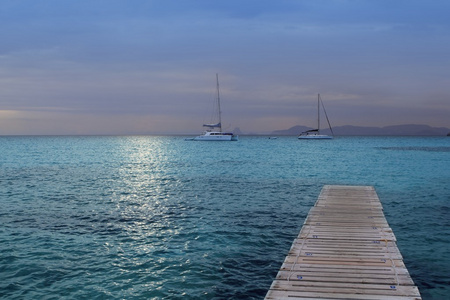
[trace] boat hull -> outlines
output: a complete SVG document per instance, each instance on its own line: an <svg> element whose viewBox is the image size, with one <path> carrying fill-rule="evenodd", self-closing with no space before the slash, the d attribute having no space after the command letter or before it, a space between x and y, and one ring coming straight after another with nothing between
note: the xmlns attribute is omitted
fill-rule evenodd
<svg viewBox="0 0 450 300"><path fill-rule="evenodd" d="M298 136L298 139L333 139L333 136L323 135L307 135L303 136Z"/></svg>
<svg viewBox="0 0 450 300"><path fill-rule="evenodd" d="M193 138L194 141L238 141L238 136L231 133L221 133L209 132L207 133Z"/></svg>

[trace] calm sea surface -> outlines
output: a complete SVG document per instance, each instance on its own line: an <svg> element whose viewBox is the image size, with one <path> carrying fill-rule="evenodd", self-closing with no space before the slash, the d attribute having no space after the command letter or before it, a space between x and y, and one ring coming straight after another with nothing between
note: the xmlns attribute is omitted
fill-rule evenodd
<svg viewBox="0 0 450 300"><path fill-rule="evenodd" d="M328 141L300 141L293 137L283 137L273 140L262 137L241 137L240 142L202 142L184 141L184 137L0 137L0 299L263 299L281 264L324 184L373 185L376 189L407 266L424 299L449 299L450 291L450 137L343 137Z"/></svg>

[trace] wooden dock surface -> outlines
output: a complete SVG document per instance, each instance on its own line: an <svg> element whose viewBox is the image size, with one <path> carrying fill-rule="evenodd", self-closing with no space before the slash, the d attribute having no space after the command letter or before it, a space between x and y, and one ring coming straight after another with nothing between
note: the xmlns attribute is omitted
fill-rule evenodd
<svg viewBox="0 0 450 300"><path fill-rule="evenodd" d="M396 245L396 239L384 216L382 206L374 188L370 186L336 186L326 185L322 190L315 205L310 211L299 235L295 240L287 256L270 288L265 299L369 299L377 300L384 299L421 299L419 291L412 280L403 262L402 256Z"/></svg>

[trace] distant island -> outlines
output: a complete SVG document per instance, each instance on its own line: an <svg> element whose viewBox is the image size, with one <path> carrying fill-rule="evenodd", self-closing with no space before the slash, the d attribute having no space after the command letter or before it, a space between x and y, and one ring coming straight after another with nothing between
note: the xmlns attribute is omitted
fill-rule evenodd
<svg viewBox="0 0 450 300"><path fill-rule="evenodd" d="M409 124L397 125L382 127L371 127L353 126L349 125L343 126L333 127L334 135L339 136L450 136L450 129L443 127L432 127L427 125ZM277 130L272 132L271 135L285 136L298 135L302 132L314 128L297 125L285 130ZM320 131L325 134L330 134L330 129L325 129Z"/></svg>

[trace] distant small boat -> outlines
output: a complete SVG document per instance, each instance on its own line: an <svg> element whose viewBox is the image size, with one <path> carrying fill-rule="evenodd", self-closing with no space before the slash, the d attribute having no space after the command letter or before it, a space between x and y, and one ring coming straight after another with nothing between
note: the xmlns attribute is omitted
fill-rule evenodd
<svg viewBox="0 0 450 300"><path fill-rule="evenodd" d="M317 118L318 120L317 129L314 129L302 132L298 137L298 139L333 139L333 131L326 112L325 108L321 99L320 94L318 94L318 114ZM320 106L322 106L332 135L326 135L320 134Z"/></svg>
<svg viewBox="0 0 450 300"><path fill-rule="evenodd" d="M204 127L208 128L200 135L191 139L187 139L185 140L204 141L238 141L238 136L230 132L222 132L221 110L220 105L220 100L219 85L218 74L216 74L217 98L218 121L217 123L209 124L203 124L203 128Z"/></svg>
<svg viewBox="0 0 450 300"><path fill-rule="evenodd" d="M278 138L276 137L269 137L269 139L270 139L274 140Z"/></svg>

